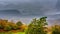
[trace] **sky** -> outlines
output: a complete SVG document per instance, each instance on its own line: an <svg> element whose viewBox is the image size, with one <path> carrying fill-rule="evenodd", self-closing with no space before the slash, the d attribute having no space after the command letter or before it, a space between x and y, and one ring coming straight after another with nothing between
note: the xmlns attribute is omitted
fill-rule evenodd
<svg viewBox="0 0 60 34"><path fill-rule="evenodd" d="M60 21L57 20L60 20L60 0L0 0L0 17L1 19L5 19L17 21L20 20L25 23L28 24L32 19L33 18L39 18L43 16L47 16L48 18L47 19L49 22L49 24L52 24L51 20L56 21L58 21L59 24Z"/></svg>

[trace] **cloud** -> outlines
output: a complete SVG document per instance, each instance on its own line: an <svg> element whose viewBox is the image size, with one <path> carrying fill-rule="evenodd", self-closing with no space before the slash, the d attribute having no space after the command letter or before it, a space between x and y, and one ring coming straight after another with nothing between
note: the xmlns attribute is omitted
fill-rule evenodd
<svg viewBox="0 0 60 34"><path fill-rule="evenodd" d="M53 4L53 1L47 0L43 1L45 0L0 0L0 2L1 6L0 6L2 9L6 8L4 9L9 9L9 8L13 9L17 9L27 7L27 9L30 7L32 8L37 7L37 8L41 6L45 8L47 7L51 7L52 6L53 7L56 2L56 0L54 0L55 2ZM29 6L30 4L31 6Z"/></svg>
<svg viewBox="0 0 60 34"><path fill-rule="evenodd" d="M0 0L0 10L3 10L14 9L12 10L16 9L20 11L21 13L21 15L25 16L23 15L27 16L31 16L29 15L36 16L43 16L52 15L59 14L59 12L57 12L56 6L57 0Z"/></svg>
<svg viewBox="0 0 60 34"><path fill-rule="evenodd" d="M58 2L58 0L0 0L0 10L4 10L5 11L5 10L9 10L10 11L10 10L19 10L17 12L19 12L19 15L17 16L18 13L15 13L15 14L8 14L9 16L7 16L7 19L11 18L16 20L20 20L17 17L20 17L23 22L26 22L32 19L31 17L37 17L37 18L42 16L47 16L48 17L48 19L59 19L60 18L60 10L57 9L60 9L58 7L60 7L60 5L59 5L60 3ZM0 14L1 16L0 17L2 16L2 18L5 18L7 14L4 14L4 13ZM25 15L25 17L28 17L28 18L23 19ZM15 15L15 16L12 16L12 15ZM25 21L26 19L27 21ZM13 12L14 13L14 12ZM5 15L5 16L4 15ZM17 16L17 17L16 17ZM22 17L23 16L23 17ZM14 17L15 17L15 18ZM29 18L30 17L30 18Z"/></svg>
<svg viewBox="0 0 60 34"><path fill-rule="evenodd" d="M51 15L59 14L59 11L58 13L56 8L57 0L0 0L0 10L6 10L11 9L15 9L19 10L22 14L23 16L26 15L33 15L31 16L35 15L40 16L38 15L42 16L46 15L44 16Z"/></svg>

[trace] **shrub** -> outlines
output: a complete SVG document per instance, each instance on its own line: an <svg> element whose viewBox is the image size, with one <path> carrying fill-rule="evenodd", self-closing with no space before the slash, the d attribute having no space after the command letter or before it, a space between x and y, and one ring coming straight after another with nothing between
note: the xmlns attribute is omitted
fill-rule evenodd
<svg viewBox="0 0 60 34"><path fill-rule="evenodd" d="M18 26L16 25L14 26L12 26L13 31L14 30L17 30L18 28Z"/></svg>
<svg viewBox="0 0 60 34"><path fill-rule="evenodd" d="M5 31L9 31L13 29L12 28L11 26L5 26L4 29Z"/></svg>
<svg viewBox="0 0 60 34"><path fill-rule="evenodd" d="M4 28L1 24L0 27L0 29L3 29Z"/></svg>

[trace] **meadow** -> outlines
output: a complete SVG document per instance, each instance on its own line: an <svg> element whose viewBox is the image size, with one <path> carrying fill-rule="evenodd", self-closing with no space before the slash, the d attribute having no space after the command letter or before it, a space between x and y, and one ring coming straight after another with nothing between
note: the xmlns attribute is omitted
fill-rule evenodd
<svg viewBox="0 0 60 34"><path fill-rule="evenodd" d="M15 32L17 33L9 32L0 32L0 34L26 34L23 32Z"/></svg>

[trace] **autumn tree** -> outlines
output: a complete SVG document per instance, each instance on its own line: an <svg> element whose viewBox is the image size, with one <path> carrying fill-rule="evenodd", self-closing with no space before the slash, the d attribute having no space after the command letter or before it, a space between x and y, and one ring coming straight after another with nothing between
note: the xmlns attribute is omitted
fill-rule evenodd
<svg viewBox="0 0 60 34"><path fill-rule="evenodd" d="M25 26L27 26L20 21L19 21L15 24L17 25L19 30L22 31L26 30L25 29Z"/></svg>
<svg viewBox="0 0 60 34"><path fill-rule="evenodd" d="M46 34L46 32L44 32L44 26L47 25L46 18L48 17L43 17L39 19L34 18L36 19L32 19L34 20L28 25L28 29L27 29L25 34Z"/></svg>
<svg viewBox="0 0 60 34"><path fill-rule="evenodd" d="M18 29L18 26L14 23L10 22L12 23L9 23L9 26L13 29L11 30L15 29L14 30Z"/></svg>
<svg viewBox="0 0 60 34"><path fill-rule="evenodd" d="M52 34L60 34L60 25L54 25L52 28Z"/></svg>

